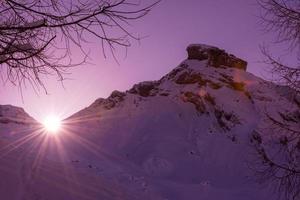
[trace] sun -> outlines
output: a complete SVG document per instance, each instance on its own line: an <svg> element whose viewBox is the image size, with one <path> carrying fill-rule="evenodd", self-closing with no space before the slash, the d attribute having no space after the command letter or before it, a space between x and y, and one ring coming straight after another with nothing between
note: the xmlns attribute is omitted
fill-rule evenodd
<svg viewBox="0 0 300 200"><path fill-rule="evenodd" d="M46 117L44 121L43 122L44 128L45 128L47 132L52 133L57 133L61 127L61 121L59 117L53 115L49 115L51 116Z"/></svg>

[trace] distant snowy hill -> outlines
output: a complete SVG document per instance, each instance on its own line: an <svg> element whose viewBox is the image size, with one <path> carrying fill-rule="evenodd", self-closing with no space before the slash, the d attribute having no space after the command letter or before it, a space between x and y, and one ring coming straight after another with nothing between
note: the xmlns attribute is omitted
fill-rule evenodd
<svg viewBox="0 0 300 200"><path fill-rule="evenodd" d="M24 129L27 129L32 126L36 126L37 122L30 116L25 112L23 108L21 108L9 105L0 105L0 135L3 137L1 138L11 136L15 134L20 135L20 132L24 132Z"/></svg>
<svg viewBox="0 0 300 200"><path fill-rule="evenodd" d="M279 120L299 116L299 99L290 95L289 89L273 84L246 72L246 62L218 48L206 45L189 45L188 50L188 59L184 60L181 64L159 80L143 82L135 85L129 90L125 92L114 91L107 99L100 98L88 107L76 113L64 121L64 130L55 136L47 136L34 126L14 124L21 118L30 121L30 117L21 110L13 107L0 106L0 138L7 137L0 150L0 197L6 199L46 199L64 200L95 199L113 199L193 200L256 200L275 199L274 192L266 185L256 183L251 165L257 159L253 154L252 141L257 138L257 131L264 132L259 137L263 144L268 145L268 140L281 136L272 134L266 113ZM25 129L18 137L8 138L6 132L15 126L21 126ZM300 126L296 122L293 126Z"/></svg>
<svg viewBox="0 0 300 200"><path fill-rule="evenodd" d="M34 119L27 114L24 110L23 108L16 107L9 105L0 105L0 122L5 124L8 123L15 123L24 124L32 122L34 122Z"/></svg>

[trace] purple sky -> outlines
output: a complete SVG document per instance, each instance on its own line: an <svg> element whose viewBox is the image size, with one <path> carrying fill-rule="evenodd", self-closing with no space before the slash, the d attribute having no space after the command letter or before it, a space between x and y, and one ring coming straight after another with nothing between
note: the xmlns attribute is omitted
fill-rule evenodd
<svg viewBox="0 0 300 200"><path fill-rule="evenodd" d="M61 85L55 78L48 79L46 83L49 94L47 95L41 90L38 95L29 87L23 90L23 101L17 88L9 84L4 85L0 85L0 104L10 104L23 107L29 114L38 120L43 120L48 114L58 114L63 118L88 106L95 100L100 97L106 97L114 90L119 90L123 91L128 89L135 83L146 80L153 80L158 79L175 67L186 58L186 46L191 43L204 43L220 47L235 55L248 61L248 71L260 76L263 72L261 63L257 63L263 59L258 47L261 43L270 41L271 36L263 33L258 20L259 10L254 0L163 0L150 14L140 20L133 23L133 29L135 33L144 36L148 36L139 44L135 42L132 47L128 50L127 57L119 56L119 65L110 57L103 59L100 43L93 43L88 47L92 50L91 55L93 65L88 64L71 70L72 74L66 76L71 79L64 82L64 89ZM72 53L76 57L76 51Z"/></svg>

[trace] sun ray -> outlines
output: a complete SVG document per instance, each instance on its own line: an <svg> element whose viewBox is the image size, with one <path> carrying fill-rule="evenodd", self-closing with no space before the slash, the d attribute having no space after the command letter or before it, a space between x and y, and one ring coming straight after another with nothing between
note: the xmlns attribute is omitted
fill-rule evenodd
<svg viewBox="0 0 300 200"><path fill-rule="evenodd" d="M13 142L11 142L2 148L0 150L1 153L0 157L3 157L9 153L19 148L23 145L30 141L31 141L41 133L42 132L35 131L25 136L20 138Z"/></svg>
<svg viewBox="0 0 300 200"><path fill-rule="evenodd" d="M57 133L60 129L61 125L61 121L58 116L52 115L48 115L50 116L47 116L43 122L43 124L45 128L46 131L53 134Z"/></svg>

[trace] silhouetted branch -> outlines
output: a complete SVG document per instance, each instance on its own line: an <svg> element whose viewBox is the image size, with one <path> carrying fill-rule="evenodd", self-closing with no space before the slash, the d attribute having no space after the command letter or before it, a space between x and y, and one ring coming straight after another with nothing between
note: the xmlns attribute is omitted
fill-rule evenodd
<svg viewBox="0 0 300 200"><path fill-rule="evenodd" d="M300 93L300 66L295 66L291 67L285 64L278 58L274 58L274 57L265 47L261 47L261 51L265 57L265 63L271 66L272 66L272 68L271 72L274 73L275 77L275 81L278 83L289 86L291 88L296 92L294 93Z"/></svg>
<svg viewBox="0 0 300 200"><path fill-rule="evenodd" d="M300 1L296 0L257 0L262 9L261 18L263 23L262 23L266 31L277 34L277 42L287 44L291 52L294 50L299 51L300 43ZM300 90L300 60L299 53L297 59L299 63L294 66L289 66L285 64L280 58L276 58L263 46L262 52L266 59L266 63L272 66L272 73L277 77L281 78L280 82L289 86L293 88L297 94Z"/></svg>
<svg viewBox="0 0 300 200"><path fill-rule="evenodd" d="M256 173L256 177L259 181L267 184L273 186L279 197L288 200L295 200L300 198L300 111L299 95L300 89L300 64L292 67L284 64L280 58L276 58L268 51L266 47L262 47L262 52L266 59L266 63L272 66L272 72L279 78L275 81L289 86L291 89L293 105L296 105L296 110L285 113L279 113L279 118L273 117L266 112L266 116L269 123L268 129L261 132L255 131L252 135L251 140L256 153L256 161L253 165ZM291 50L299 46L300 28L300 1L274 0L261 0L260 3L265 12L262 18L268 31L275 31L278 35L278 42L288 42Z"/></svg>
<svg viewBox="0 0 300 200"><path fill-rule="evenodd" d="M84 63L89 53L84 48L84 44L86 43L91 35L101 43L104 57L107 46L115 58L114 51L117 47L129 48L131 40L140 40L128 30L128 26L132 20L136 20L141 18L147 14L159 1L154 2L147 6L144 6L140 3L133 3L129 0L72 0L66 1L44 0L19 1L13 0L0 1L0 72L5 74L7 80L17 85L23 85L26 80L28 80L35 85L44 87L41 75L50 74L56 74L62 81L65 70L70 67ZM82 62L73 64L71 57L71 49L74 45L81 50L84 56Z"/></svg>
<svg viewBox="0 0 300 200"><path fill-rule="evenodd" d="M268 121L270 122L269 129L262 132L254 131L251 137L251 141L254 148L256 157L254 158L255 162L251 164L256 175L257 180L262 183L266 183L272 186L278 194L278 196L286 200L295 200L300 198L300 121L300 112L298 111L288 113L279 113L280 119L276 119L270 115L266 114Z"/></svg>
<svg viewBox="0 0 300 200"><path fill-rule="evenodd" d="M261 18L264 26L268 31L277 33L277 38L278 42L288 42L291 48L299 47L300 37L300 2L297 0L258 0L258 2L264 11L261 14Z"/></svg>

